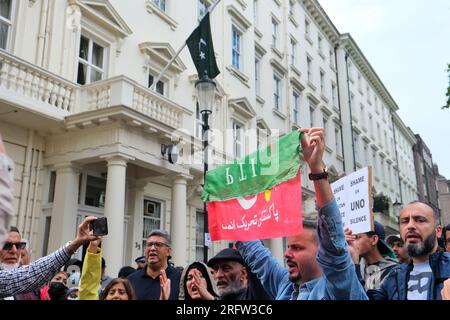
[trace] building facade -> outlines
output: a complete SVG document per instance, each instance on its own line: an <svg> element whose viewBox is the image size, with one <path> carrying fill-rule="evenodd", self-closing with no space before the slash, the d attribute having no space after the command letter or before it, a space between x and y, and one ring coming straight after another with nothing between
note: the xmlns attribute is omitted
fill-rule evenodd
<svg viewBox="0 0 450 320"><path fill-rule="evenodd" d="M431 152L419 134L416 134L417 143L413 146L414 157L418 191L418 200L426 203L439 213L438 188L437 181L439 174L434 167Z"/></svg>
<svg viewBox="0 0 450 320"><path fill-rule="evenodd" d="M74 237L78 223L87 215L108 217L110 235L105 238L104 253L111 275L143 253L146 236L152 228L168 229L172 237L174 263L179 266L196 259L203 260L205 215L200 197L203 178L201 120L194 84L198 78L187 47L176 57L177 52L213 1L209 0L142 0L130 2L118 0L18 1L2 1L0 55L0 127L8 152L16 162L15 180L16 222L24 237L31 242L35 258L47 254ZM370 164L374 171L374 193L387 195L392 203L414 198L417 189L413 169L412 146L416 141L396 113L397 105L350 35L339 33L316 0L222 0L211 14L211 25L217 61L221 74L216 78L217 88L210 125L213 130L210 153L210 168L246 154L265 143L298 127L324 126L326 133L325 162L334 179ZM313 186L307 178L307 167L302 165L303 215L316 215ZM161 145L177 144L179 150L178 161L172 165L161 152ZM276 257L283 261L283 239L272 239L267 242ZM171 58L175 61L155 86L155 92L149 89ZM208 249L209 257L230 243L218 241ZM390 206L385 223L396 219Z"/></svg>
<svg viewBox="0 0 450 320"><path fill-rule="evenodd" d="M450 224L450 181L443 176L438 173L437 179L437 183L438 199L440 211L441 223L444 226ZM437 167L435 164L435 172L439 172Z"/></svg>

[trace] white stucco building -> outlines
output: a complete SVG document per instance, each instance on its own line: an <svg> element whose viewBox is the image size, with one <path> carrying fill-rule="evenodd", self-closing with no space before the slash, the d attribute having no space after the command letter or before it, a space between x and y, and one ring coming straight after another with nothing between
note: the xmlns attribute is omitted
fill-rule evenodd
<svg viewBox="0 0 450 320"><path fill-rule="evenodd" d="M200 17L213 2L208 0L109 0L27 1L7 0L1 4L0 79L0 128L7 150L16 162L15 182L16 222L24 237L31 241L34 259L44 255L74 237L77 224L87 215L107 216L110 233L104 243L104 254L110 274L116 274L121 265L133 265L134 258L142 254L146 234L153 228L167 229L173 238L173 262L178 266L203 257L204 217L200 198L203 175L200 114L196 108L196 71L186 47L151 92L149 87L196 26ZM244 155L266 141L265 136L284 134L297 127L324 126L326 130L325 162L333 176L338 177L370 164L374 167L374 192L388 195L392 202L414 198L416 187L412 155L413 136L395 113L397 105L349 34L340 34L315 0L222 0L210 16L217 62L221 73L216 79L217 91L210 124L216 131L212 156L219 164L224 152L228 159ZM304 215L309 215L315 212L312 184L307 180L307 170L303 170ZM182 151L176 164L169 163L161 153L161 144L177 143ZM283 245L281 238L267 241L275 255L282 261ZM218 241L209 251L210 256L229 244Z"/></svg>

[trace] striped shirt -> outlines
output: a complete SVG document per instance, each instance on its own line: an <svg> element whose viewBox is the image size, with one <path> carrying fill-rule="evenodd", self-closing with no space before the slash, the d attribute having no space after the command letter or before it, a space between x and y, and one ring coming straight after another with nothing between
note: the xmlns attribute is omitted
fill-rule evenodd
<svg viewBox="0 0 450 320"><path fill-rule="evenodd" d="M48 256L43 257L28 265L18 268L10 270L0 270L0 299L17 294L32 291L41 287L47 283L58 270L67 262L68 262L71 256L65 247L61 248Z"/></svg>

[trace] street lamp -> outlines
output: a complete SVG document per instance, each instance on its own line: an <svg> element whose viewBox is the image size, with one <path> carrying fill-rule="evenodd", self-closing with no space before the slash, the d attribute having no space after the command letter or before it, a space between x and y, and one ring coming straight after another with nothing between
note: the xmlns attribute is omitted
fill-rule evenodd
<svg viewBox="0 0 450 320"><path fill-rule="evenodd" d="M393 204L393 208L395 217L399 217L399 215L402 204L401 202L398 202L397 198L396 200Z"/></svg>
<svg viewBox="0 0 450 320"><path fill-rule="evenodd" d="M212 112L212 107L214 103L215 92L216 86L215 82L211 79L210 79L206 73L202 78L196 81L195 85L197 92L199 109L202 116L202 133L203 151L204 173L204 185L206 180L206 173L208 170L208 132L210 128L208 122L209 116ZM205 215L204 218L204 234L208 233L208 221L207 206L205 201L203 205L204 206L203 210ZM207 262L208 258L208 247L206 246L205 239L203 239L204 243L204 261Z"/></svg>

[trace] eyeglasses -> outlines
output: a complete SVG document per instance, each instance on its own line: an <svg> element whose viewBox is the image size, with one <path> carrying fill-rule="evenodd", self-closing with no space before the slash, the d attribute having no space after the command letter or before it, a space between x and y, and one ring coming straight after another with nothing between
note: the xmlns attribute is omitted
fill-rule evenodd
<svg viewBox="0 0 450 320"><path fill-rule="evenodd" d="M153 245L156 249L160 249L164 246L170 247L169 245L161 242L147 242L146 244L147 248L151 248Z"/></svg>
<svg viewBox="0 0 450 320"><path fill-rule="evenodd" d="M5 242L3 246L3 250L11 250L14 245L18 251L25 248L26 246L26 242L15 242L17 243L11 242Z"/></svg>

